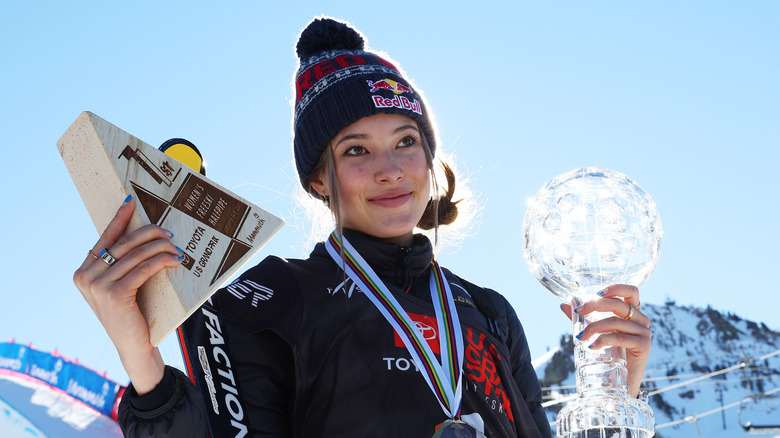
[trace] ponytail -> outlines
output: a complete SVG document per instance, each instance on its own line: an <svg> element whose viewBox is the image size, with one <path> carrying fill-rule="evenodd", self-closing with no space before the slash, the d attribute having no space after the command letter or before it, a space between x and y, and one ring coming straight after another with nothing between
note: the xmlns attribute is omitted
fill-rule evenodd
<svg viewBox="0 0 780 438"><path fill-rule="evenodd" d="M437 229L439 225L448 225L454 222L458 215L458 209L457 205L460 201L452 201L455 189L455 174L448 164L441 162L447 182L447 187L444 194L437 197L438 193L438 185L434 176L434 196L430 199L422 216L417 225L418 228L425 230Z"/></svg>

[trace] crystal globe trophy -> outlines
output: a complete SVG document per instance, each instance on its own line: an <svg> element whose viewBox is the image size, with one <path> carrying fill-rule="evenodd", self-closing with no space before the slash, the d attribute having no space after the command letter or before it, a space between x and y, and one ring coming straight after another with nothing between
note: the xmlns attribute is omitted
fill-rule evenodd
<svg viewBox="0 0 780 438"><path fill-rule="evenodd" d="M529 203L523 222L524 254L532 273L549 291L575 308L590 300L599 299L597 293L612 284L629 284L638 286L648 278L658 259L662 234L661 223L654 203L648 194L630 179L621 173L603 168L589 167L572 170L558 176L546 184ZM579 438L648 438L654 435L654 414L648 403L629 396L625 348L605 347L598 350L587 349L595 337L584 343L574 338L577 397L560 411L556 419L558 437ZM611 313L594 312L585 316L575 314L573 319L574 333L579 333L588 324L615 315Z"/></svg>

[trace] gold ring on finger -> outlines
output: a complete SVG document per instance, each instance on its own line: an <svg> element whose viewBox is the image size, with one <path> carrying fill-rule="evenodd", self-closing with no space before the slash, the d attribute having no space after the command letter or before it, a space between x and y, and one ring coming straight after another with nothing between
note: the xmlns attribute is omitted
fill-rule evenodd
<svg viewBox="0 0 780 438"><path fill-rule="evenodd" d="M97 259L101 258L97 255L90 249L88 252L89 255L93 257L93 258L97 260Z"/></svg>
<svg viewBox="0 0 780 438"><path fill-rule="evenodd" d="M626 320L630 320L634 313L634 311L636 308L635 306L631 305L630 304L629 311L626 317L623 318Z"/></svg>

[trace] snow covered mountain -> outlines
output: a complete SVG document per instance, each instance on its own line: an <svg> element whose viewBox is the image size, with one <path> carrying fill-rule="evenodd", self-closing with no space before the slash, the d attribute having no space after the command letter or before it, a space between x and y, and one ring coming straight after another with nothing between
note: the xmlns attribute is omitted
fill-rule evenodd
<svg viewBox="0 0 780 438"><path fill-rule="evenodd" d="M683 307L670 301L662 305L642 304L642 311L652 319L653 345L643 386L650 392L650 402L655 414L657 438L678 438L687 437L728 438L748 436L780 437L780 332L770 329L766 324L745 320L731 313L725 314L711 308ZM570 333L561 336L561 344L534 363L543 387L548 414L552 423L564 404L556 401L575 392L573 349Z"/></svg>

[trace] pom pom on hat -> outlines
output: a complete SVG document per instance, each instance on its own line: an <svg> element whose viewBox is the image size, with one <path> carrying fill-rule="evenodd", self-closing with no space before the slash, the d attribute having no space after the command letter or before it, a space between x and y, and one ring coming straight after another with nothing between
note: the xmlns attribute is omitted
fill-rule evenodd
<svg viewBox="0 0 780 438"><path fill-rule="evenodd" d="M364 49L364 39L356 30L341 22L328 18L321 18L313 20L300 35L296 48L296 53L300 59L307 58L319 52L325 51L338 50L355 51Z"/></svg>
<svg viewBox="0 0 780 438"><path fill-rule="evenodd" d="M300 181L305 190L316 196L309 185L309 181L321 157L331 140L342 130L360 119L381 113L403 115L413 120L419 125L433 155L437 145L434 127L421 95L397 67L378 53L366 50L364 36L346 23L325 17L313 19L300 34L296 47L296 53L299 59L299 67L294 79L293 149L296 167Z"/></svg>

